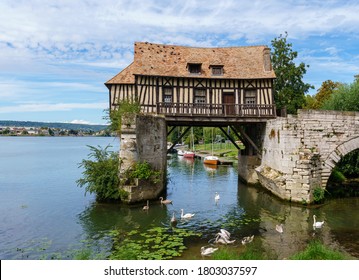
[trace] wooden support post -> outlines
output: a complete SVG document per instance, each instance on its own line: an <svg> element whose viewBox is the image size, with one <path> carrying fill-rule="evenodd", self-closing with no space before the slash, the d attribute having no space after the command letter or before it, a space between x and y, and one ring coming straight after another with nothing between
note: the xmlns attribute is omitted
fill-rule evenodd
<svg viewBox="0 0 359 280"><path fill-rule="evenodd" d="M238 150L240 150L240 147L235 142L232 138L223 128L224 127L219 127L220 129L227 137Z"/></svg>

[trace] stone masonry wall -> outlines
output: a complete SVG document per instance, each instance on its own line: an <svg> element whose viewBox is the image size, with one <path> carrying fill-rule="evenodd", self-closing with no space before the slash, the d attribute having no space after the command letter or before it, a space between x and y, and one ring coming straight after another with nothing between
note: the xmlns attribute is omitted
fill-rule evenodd
<svg viewBox="0 0 359 280"><path fill-rule="evenodd" d="M120 174L124 174L135 162L141 162L145 161L149 163L153 170L160 171L162 172L162 177L159 183L144 182L144 180L137 180L136 185L128 185L121 187L130 194L127 200L128 203L132 203L155 199L157 199L159 194L164 190L165 184L167 161L166 157L167 149L167 130L166 123L164 118L156 115L137 115L134 119L127 121L122 120L123 124L121 132L120 157L122 161L120 169Z"/></svg>
<svg viewBox="0 0 359 280"><path fill-rule="evenodd" d="M283 199L300 202L304 201L308 203L313 200L313 188L318 187L325 188L328 179L335 164L346 154L358 148L359 148L359 112L322 111L306 110L299 110L297 116L290 115L285 118L279 118L267 122L263 143L262 158L261 165L256 169L260 183L272 192Z"/></svg>

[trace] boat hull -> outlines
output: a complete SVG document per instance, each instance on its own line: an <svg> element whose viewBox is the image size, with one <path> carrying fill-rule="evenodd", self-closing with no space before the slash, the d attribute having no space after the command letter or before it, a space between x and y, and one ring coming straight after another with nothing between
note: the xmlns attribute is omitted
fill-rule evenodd
<svg viewBox="0 0 359 280"><path fill-rule="evenodd" d="M203 162L205 163L203 164L214 165L218 165L219 161L218 157L212 156L208 156L206 157L205 157Z"/></svg>
<svg viewBox="0 0 359 280"><path fill-rule="evenodd" d="M188 158L194 158L195 157L195 153L193 152L186 151L183 155L183 157Z"/></svg>

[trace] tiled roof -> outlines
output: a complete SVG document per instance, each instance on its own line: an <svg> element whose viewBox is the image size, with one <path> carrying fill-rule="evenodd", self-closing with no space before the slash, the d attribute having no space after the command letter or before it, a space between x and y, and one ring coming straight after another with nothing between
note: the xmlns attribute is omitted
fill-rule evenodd
<svg viewBox="0 0 359 280"><path fill-rule="evenodd" d="M134 45L134 61L127 67L105 84L111 84L134 83L134 75L166 76L183 77L192 77L195 75L188 72L188 64L201 64L201 74L196 76L207 78L212 78L210 66L219 65L223 65L223 76L215 76L215 78L243 79L264 78L275 78L275 74L270 65L269 60L265 63L265 59L269 59L269 48L265 46L231 47L217 48L210 48L190 47L158 44L143 42L136 42ZM265 70L265 65L270 68Z"/></svg>

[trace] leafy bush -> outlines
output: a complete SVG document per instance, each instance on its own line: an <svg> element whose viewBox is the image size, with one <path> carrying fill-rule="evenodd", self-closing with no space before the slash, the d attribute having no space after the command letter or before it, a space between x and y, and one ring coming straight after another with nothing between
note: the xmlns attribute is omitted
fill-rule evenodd
<svg viewBox="0 0 359 280"><path fill-rule="evenodd" d="M88 146L91 151L88 156L88 159L84 159L78 166L84 168L83 177L76 181L79 187L85 187L85 195L87 192L96 194L96 199L100 201L112 199L120 199L121 193L119 186L119 180L118 176L120 159L117 153L108 151L109 145L102 149L99 145L97 148L93 146Z"/></svg>
<svg viewBox="0 0 359 280"><path fill-rule="evenodd" d="M320 203L324 200L325 190L323 188L319 187L315 187L313 190L313 199L315 203Z"/></svg>
<svg viewBox="0 0 359 280"><path fill-rule="evenodd" d="M131 125L136 114L140 113L141 107L139 103L140 102L129 100L131 99L124 99L119 102L118 107L110 111L109 110L108 116L104 117L106 119L110 121L109 127L111 131L113 131L120 135L121 131L122 122L125 121L127 125Z"/></svg>
<svg viewBox="0 0 359 280"><path fill-rule="evenodd" d="M150 180L154 183L156 183L160 181L161 172L153 170L149 163L144 161L145 162L136 162L129 172L128 175L130 179L135 179Z"/></svg>

